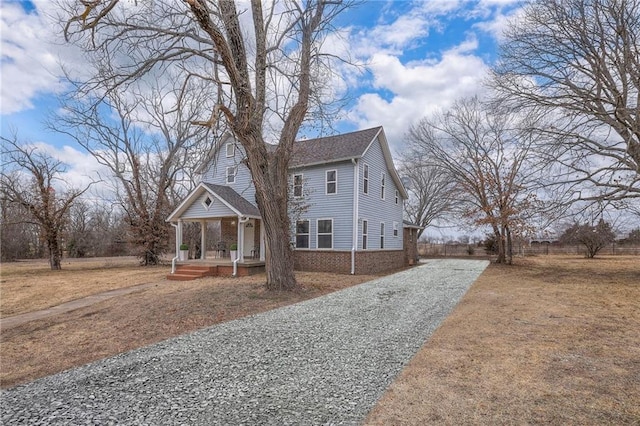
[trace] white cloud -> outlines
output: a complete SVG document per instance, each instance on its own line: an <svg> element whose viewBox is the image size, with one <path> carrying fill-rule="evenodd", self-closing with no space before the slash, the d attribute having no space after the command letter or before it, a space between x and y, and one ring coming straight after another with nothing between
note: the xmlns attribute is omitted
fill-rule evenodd
<svg viewBox="0 0 640 426"><path fill-rule="evenodd" d="M468 40L444 53L439 61L426 61L403 64L399 58L386 54L374 55L371 61L370 69L374 77L374 88L391 94L385 98L377 93L368 93L361 96L350 117L354 121L361 127L384 126L391 145L397 150L401 149L403 137L409 126L421 118L449 105L455 100L461 97L475 95L481 88L481 84L487 73L487 65L477 56L466 54L471 42Z"/></svg>

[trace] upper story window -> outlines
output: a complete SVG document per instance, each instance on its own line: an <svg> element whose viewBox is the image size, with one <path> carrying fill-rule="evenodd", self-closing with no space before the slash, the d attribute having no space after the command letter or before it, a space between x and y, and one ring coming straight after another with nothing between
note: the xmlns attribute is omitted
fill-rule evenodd
<svg viewBox="0 0 640 426"><path fill-rule="evenodd" d="M399 204L399 191L397 190L395 190L395 203L396 205Z"/></svg>
<svg viewBox="0 0 640 426"><path fill-rule="evenodd" d="M296 248L309 248L309 220L298 220L296 223Z"/></svg>
<svg viewBox="0 0 640 426"><path fill-rule="evenodd" d="M333 249L332 239L333 241L333 219L318 219L317 224L317 249Z"/></svg>
<svg viewBox="0 0 640 426"><path fill-rule="evenodd" d="M301 174L295 174L293 178L293 196L296 197L302 197L303 195L303 175Z"/></svg>
<svg viewBox="0 0 640 426"><path fill-rule="evenodd" d="M226 157L234 157L235 155L235 144L233 143L227 143L226 146Z"/></svg>
<svg viewBox="0 0 640 426"><path fill-rule="evenodd" d="M363 166L363 193L368 195L369 191L369 167L366 163Z"/></svg>
<svg viewBox="0 0 640 426"><path fill-rule="evenodd" d="M362 224L362 249L365 250L367 249L368 237L368 221L363 219Z"/></svg>
<svg viewBox="0 0 640 426"><path fill-rule="evenodd" d="M226 168L226 182L229 183L235 183L237 168L238 167L232 166Z"/></svg>
<svg viewBox="0 0 640 426"><path fill-rule="evenodd" d="M385 198L385 185L386 177L385 173L382 173L381 178L381 199L384 200Z"/></svg>
<svg viewBox="0 0 640 426"><path fill-rule="evenodd" d="M326 194L336 194L337 192L337 170L330 170L326 171Z"/></svg>

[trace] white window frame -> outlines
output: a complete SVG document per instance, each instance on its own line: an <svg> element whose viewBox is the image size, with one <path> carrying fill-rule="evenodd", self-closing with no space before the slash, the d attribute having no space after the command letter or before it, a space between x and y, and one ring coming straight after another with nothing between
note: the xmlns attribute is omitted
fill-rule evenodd
<svg viewBox="0 0 640 426"><path fill-rule="evenodd" d="M393 235L394 237L398 237L399 235L399 223L394 221L393 224Z"/></svg>
<svg viewBox="0 0 640 426"><path fill-rule="evenodd" d="M337 169L331 169L325 171L325 194L328 195L334 195L338 193L338 173ZM332 183L336 186L335 187L334 192L329 192L329 184ZM334 179L333 181L329 181L329 173L332 173L330 172L334 172Z"/></svg>
<svg viewBox="0 0 640 426"><path fill-rule="evenodd" d="M365 194L369 194L369 165L365 163L363 165L363 193Z"/></svg>
<svg viewBox="0 0 640 426"><path fill-rule="evenodd" d="M380 224L380 249L384 249L385 231L385 224L386 223L382 222Z"/></svg>
<svg viewBox="0 0 640 426"><path fill-rule="evenodd" d="M293 197L295 198L299 198L303 196L304 192L304 177L302 173L298 174L294 174L293 177ZM300 194L296 196L296 187L299 186L300 190ZM300 180L299 185L296 185L296 177L299 176Z"/></svg>
<svg viewBox="0 0 640 426"><path fill-rule="evenodd" d="M381 200L385 200L385 187L386 181L385 183L386 178L386 174L382 172L381 177Z"/></svg>
<svg viewBox="0 0 640 426"><path fill-rule="evenodd" d="M230 166L226 167L226 183L229 184L234 184L236 181L237 170L237 166ZM231 169L233 172L233 174L231 175L230 174ZM232 180L229 180L231 176L233 176L232 177Z"/></svg>
<svg viewBox="0 0 640 426"><path fill-rule="evenodd" d="M333 218L320 218L316 220L316 248L320 250L333 250L334 234ZM320 228L319 221L330 221L331 225L331 233L320 233ZM325 236L330 234L331 238L331 247L320 247L319 240L320 242L320 236Z"/></svg>
<svg viewBox="0 0 640 426"><path fill-rule="evenodd" d="M399 192L396 188L395 193L395 204L398 205L399 203Z"/></svg>
<svg viewBox="0 0 640 426"><path fill-rule="evenodd" d="M235 155L235 143L230 142L226 144L226 156L227 158L234 157ZM230 147L231 149L231 154L230 151Z"/></svg>
<svg viewBox="0 0 640 426"><path fill-rule="evenodd" d="M311 240L310 239L311 232L310 224L310 220L306 219L301 219L296 221L295 236L295 248L298 249L309 249L311 245L310 244ZM298 236L303 236L306 235L307 237L307 245L306 247L298 246ZM298 223L301 222L306 222L307 224L307 233L299 233L298 230Z"/></svg>
<svg viewBox="0 0 640 426"><path fill-rule="evenodd" d="M204 198L202 200L202 204L206 210L209 210L214 203L215 201L213 197L212 197L208 194L206 194ZM208 199L211 201L209 205L207 205L206 200Z"/></svg>
<svg viewBox="0 0 640 426"><path fill-rule="evenodd" d="M363 250L367 250L368 246L368 220L363 220L362 223L362 248Z"/></svg>

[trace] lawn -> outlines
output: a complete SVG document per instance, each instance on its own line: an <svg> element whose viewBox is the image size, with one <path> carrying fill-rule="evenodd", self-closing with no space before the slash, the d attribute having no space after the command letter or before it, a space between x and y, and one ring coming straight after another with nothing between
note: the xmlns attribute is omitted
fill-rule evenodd
<svg viewBox="0 0 640 426"><path fill-rule="evenodd" d="M542 256L517 259L513 267L490 265L382 397L365 422L369 425L476 424L640 424L640 258L619 256L588 259L572 256ZM264 291L264 274L246 278L209 278L187 282L171 282L163 278L169 268L146 269L101 259L98 263L68 264L62 273L46 271L46 264L40 267L19 265L23 272L12 270L12 265L2 265L2 315L14 314L124 285L155 282L151 287L74 311L5 330L0 337L1 385L7 387L206 326L318 296L374 278L370 276L298 273L305 290L297 293L271 293Z"/></svg>
<svg viewBox="0 0 640 426"><path fill-rule="evenodd" d="M607 424L640 425L640 257L606 257L591 259L576 257L540 257L519 259L514 267L491 265L474 284L452 313L442 324L395 381L370 415L365 425L559 424L566 425Z"/></svg>

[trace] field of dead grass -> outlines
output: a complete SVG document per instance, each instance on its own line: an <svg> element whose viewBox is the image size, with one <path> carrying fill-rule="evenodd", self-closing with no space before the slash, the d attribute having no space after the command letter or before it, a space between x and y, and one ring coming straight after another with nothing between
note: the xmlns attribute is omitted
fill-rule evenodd
<svg viewBox="0 0 640 426"><path fill-rule="evenodd" d="M518 259L514 267L491 265L474 284L452 313L436 331L392 385L369 416L365 425L551 424L574 425L601 424L640 425L640 257L603 257L592 259L577 257L539 257Z"/></svg>
<svg viewBox="0 0 640 426"><path fill-rule="evenodd" d="M0 318L47 308L69 301L105 291L147 283L154 282L165 277L168 272L167 267L140 268L136 257L111 257L109 258L66 259L62 260L62 270L52 272L47 260L36 260L2 263L0 267Z"/></svg>
<svg viewBox="0 0 640 426"><path fill-rule="evenodd" d="M272 293L264 290L265 274L242 278L208 278L184 282L168 281L165 277L170 271L169 267L144 268L114 263L105 266L105 260L98 260L98 264L75 262L63 265L63 271L44 271L37 265L33 268L9 264L3 266L0 288L2 312L22 313L28 308L37 309L110 289L155 281L156 284L138 291L66 313L3 330L0 336L0 387L5 388L146 345L214 324L265 311L321 295L370 280L376 276L358 276L312 273L296 273L298 280L303 286L303 290L295 293Z"/></svg>

